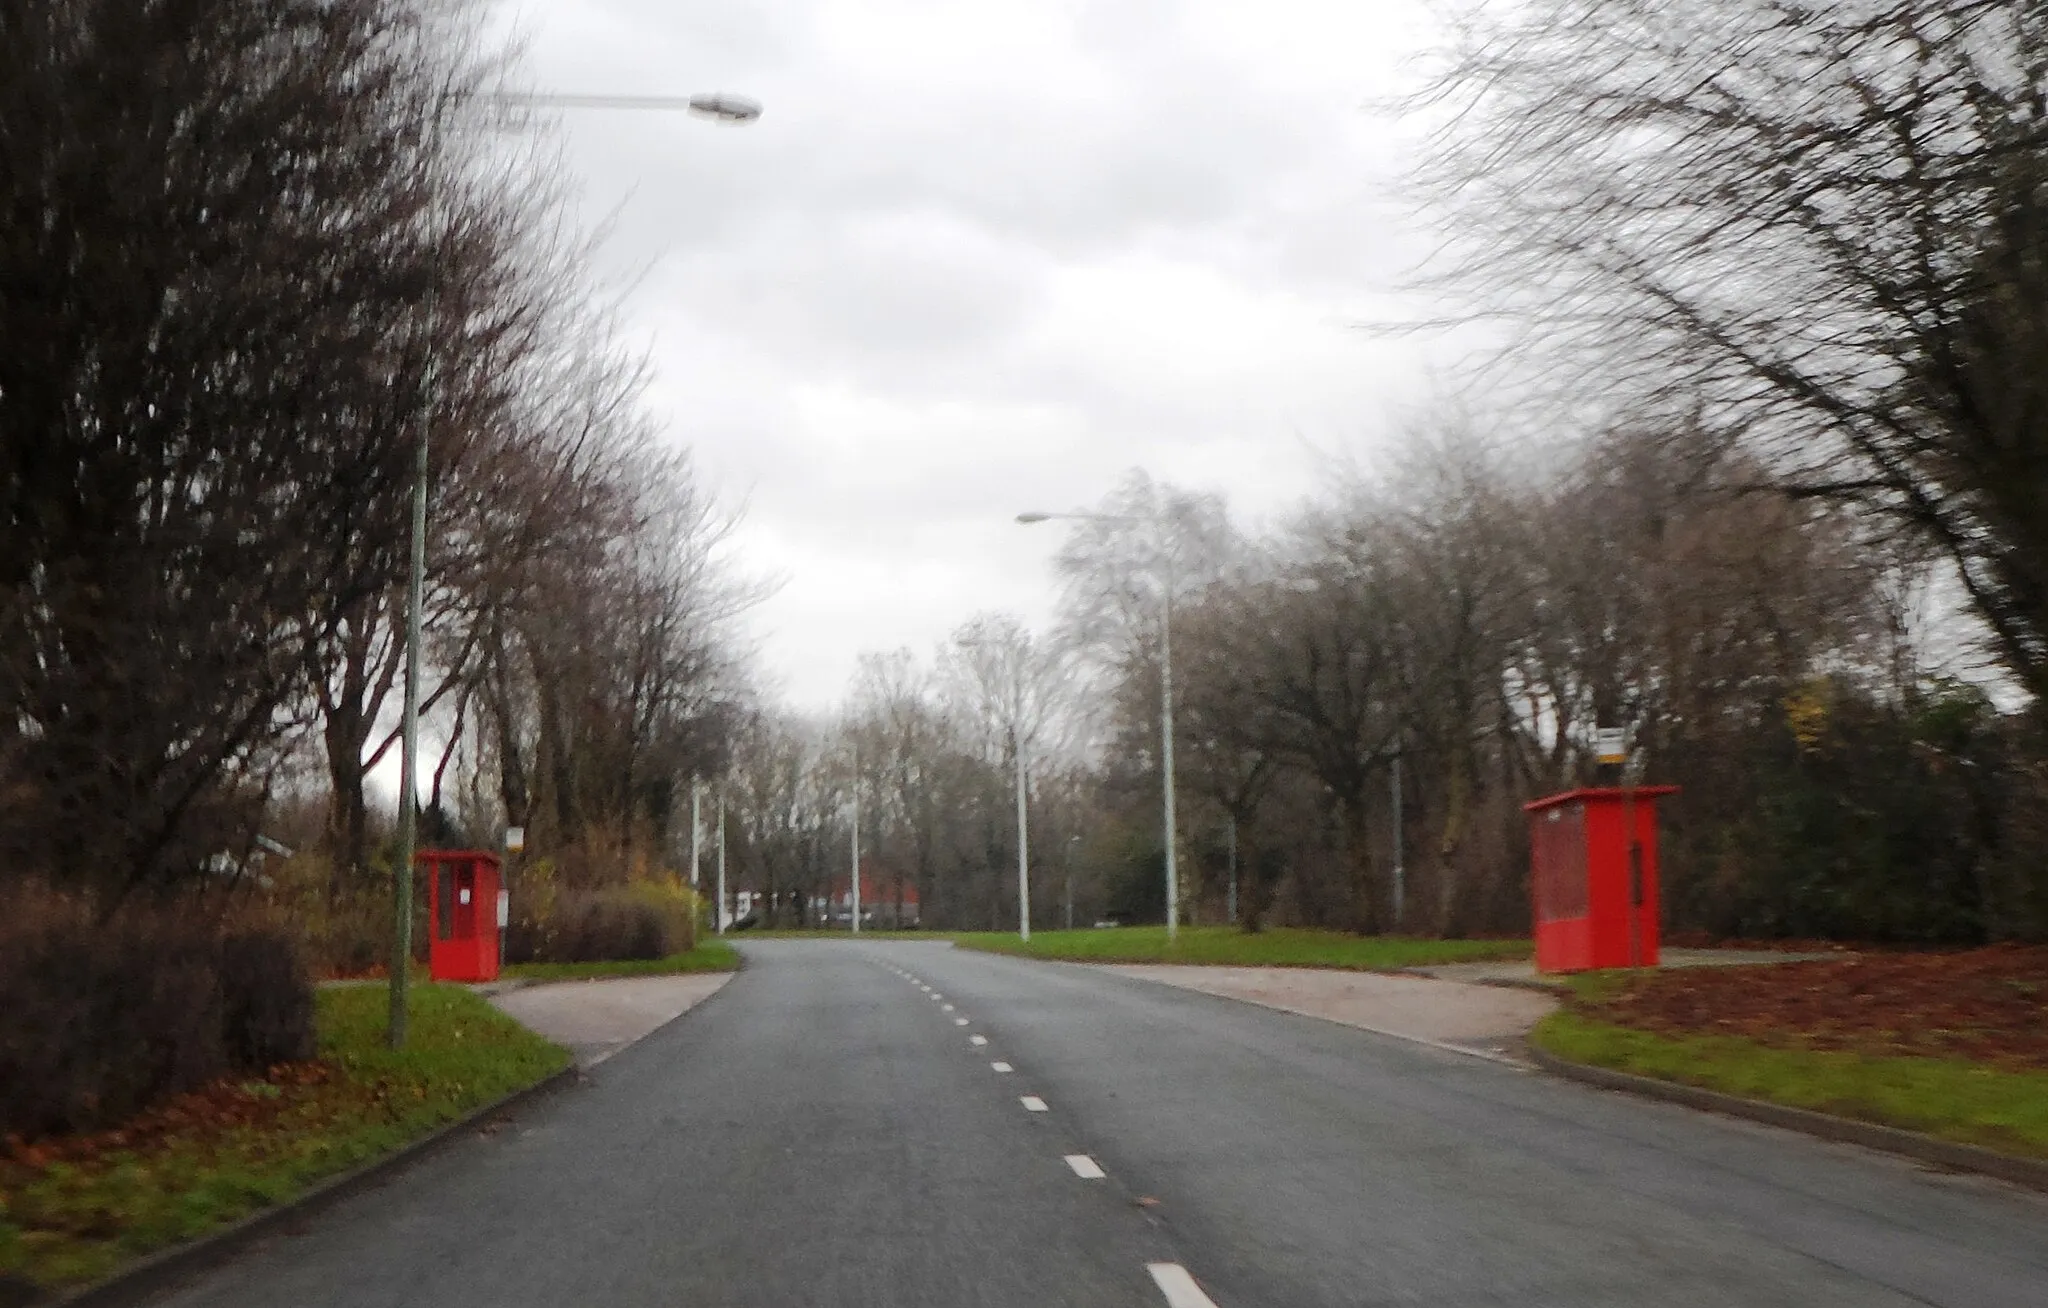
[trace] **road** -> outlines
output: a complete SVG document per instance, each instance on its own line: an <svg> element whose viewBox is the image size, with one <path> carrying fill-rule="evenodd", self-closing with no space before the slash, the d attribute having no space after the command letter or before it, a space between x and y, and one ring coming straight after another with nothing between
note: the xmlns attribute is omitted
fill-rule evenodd
<svg viewBox="0 0 2048 1308"><path fill-rule="evenodd" d="M749 942L746 970L698 1010L595 1068L588 1083L521 1113L510 1128L455 1145L162 1301L183 1305L617 1305L855 1305L1305 1308L1368 1305L1848 1307L1934 1304L1994 1308L2048 1304L2048 1198L1766 1128L1597 1091L1438 1049L1085 968L1029 963L918 942Z"/></svg>

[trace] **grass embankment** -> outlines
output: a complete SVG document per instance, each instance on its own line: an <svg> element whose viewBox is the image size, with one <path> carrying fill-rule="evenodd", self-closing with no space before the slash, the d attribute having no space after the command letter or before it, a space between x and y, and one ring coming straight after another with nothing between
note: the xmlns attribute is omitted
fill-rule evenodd
<svg viewBox="0 0 2048 1308"><path fill-rule="evenodd" d="M222 1082L166 1102L116 1131L46 1141L0 1151L0 1284L15 1278L52 1291L100 1279L138 1255L191 1238L300 1193L315 1182L383 1154L567 1065L569 1055L459 987L423 986L410 991L408 1048L396 1053L384 1047L388 992L380 986L322 988L317 994L318 1060L279 1067L264 1078Z"/></svg>
<svg viewBox="0 0 2048 1308"><path fill-rule="evenodd" d="M531 963L508 965L502 971L503 977L543 982L736 970L740 964L738 952L729 944L719 940L703 940L693 949L654 959L580 963Z"/></svg>
<svg viewBox="0 0 2048 1308"><path fill-rule="evenodd" d="M2028 960L2029 951L1978 951L1973 955L1875 957L1851 962L1676 971L1639 978L1597 974L1576 979L1569 1006L1547 1018L1532 1031L1532 1042L1555 1057L1754 1099L1899 1128L2022 1156L2048 1158L2048 1062L2041 1053L2039 960Z"/></svg>
<svg viewBox="0 0 2048 1308"><path fill-rule="evenodd" d="M1252 935L1230 926L1183 927L1170 945L1163 927L1134 927L1035 932L1028 943L1009 933L969 932L952 934L959 947L1041 959L1099 962L1311 967L1360 970L1386 970L1447 963L1525 957L1531 952L1529 942L1513 940L1440 940L1399 937L1362 937L1338 932L1274 927Z"/></svg>

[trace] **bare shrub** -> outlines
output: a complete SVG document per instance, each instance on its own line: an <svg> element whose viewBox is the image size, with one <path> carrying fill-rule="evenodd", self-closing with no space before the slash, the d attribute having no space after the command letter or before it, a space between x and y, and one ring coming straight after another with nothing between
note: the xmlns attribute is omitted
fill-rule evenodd
<svg viewBox="0 0 2048 1308"><path fill-rule="evenodd" d="M20 885L0 896L0 1132L28 1138L115 1125L162 1096L188 1090L234 1070L256 1070L313 1052L312 994L295 942L276 923L222 915L216 906L194 900L131 904L104 918L84 899Z"/></svg>

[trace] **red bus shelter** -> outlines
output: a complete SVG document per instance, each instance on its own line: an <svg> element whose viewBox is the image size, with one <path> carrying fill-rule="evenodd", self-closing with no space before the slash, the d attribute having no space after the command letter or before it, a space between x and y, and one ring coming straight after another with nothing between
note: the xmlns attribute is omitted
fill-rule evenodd
<svg viewBox="0 0 2048 1308"><path fill-rule="evenodd" d="M1657 965L1659 954L1659 897L1656 806L1659 799L1679 792L1675 785L1624 788L1581 788L1525 804L1531 826L1531 892L1537 971L1556 972Z"/></svg>
<svg viewBox="0 0 2048 1308"><path fill-rule="evenodd" d="M415 860L426 870L429 894L429 969L434 980L474 982L495 980L499 974L501 932L506 920L507 904L502 882L500 857L493 852L473 850L421 850Z"/></svg>

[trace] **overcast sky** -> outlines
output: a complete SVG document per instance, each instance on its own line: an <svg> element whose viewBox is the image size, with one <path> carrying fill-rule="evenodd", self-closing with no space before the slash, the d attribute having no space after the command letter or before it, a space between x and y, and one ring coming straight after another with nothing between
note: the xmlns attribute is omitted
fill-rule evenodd
<svg viewBox="0 0 2048 1308"><path fill-rule="evenodd" d="M1411 77L1403 62L1428 39L1418 0L728 0L509 0L497 17L527 43L520 79L535 89L633 94L744 93L766 106L760 121L734 129L672 114L565 112L561 136L588 222L611 221L601 268L623 299L627 337L648 351L657 377L649 400L670 439L690 445L709 484L747 509L734 552L741 567L784 583L749 620L769 692L810 710L842 700L859 650L932 646L977 609L1008 608L1038 627L1051 616L1057 525L1015 526L1020 509L1086 507L1132 466L1187 487L1223 491L1244 520L1270 520L1317 486L1331 453L1369 458L1438 387L1445 344L1367 334L1353 325L1414 312L1391 294L1424 240L1389 191L1406 155L1401 126L1367 107Z"/></svg>

